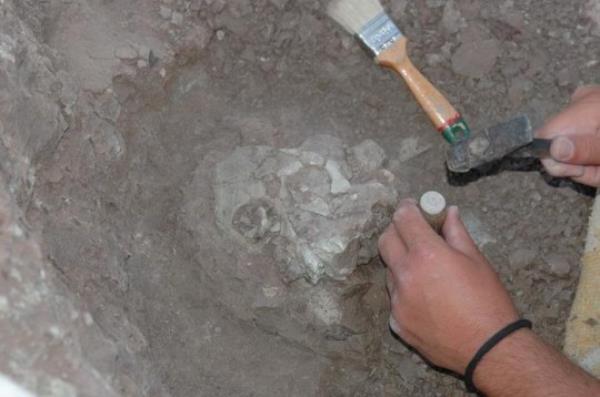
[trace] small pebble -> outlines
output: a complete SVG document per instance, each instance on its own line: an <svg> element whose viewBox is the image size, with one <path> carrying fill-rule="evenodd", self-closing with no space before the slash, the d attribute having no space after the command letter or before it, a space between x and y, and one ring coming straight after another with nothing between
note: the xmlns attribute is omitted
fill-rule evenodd
<svg viewBox="0 0 600 397"><path fill-rule="evenodd" d="M342 48L344 48L346 50L350 49L355 43L355 39L352 37L348 35L346 35L342 37L341 42Z"/></svg>
<svg viewBox="0 0 600 397"><path fill-rule="evenodd" d="M444 7L442 19L442 24L444 28L448 33L453 34L458 32L461 28L466 26L466 23L464 21L460 12L457 8L455 2L452 0L446 2Z"/></svg>
<svg viewBox="0 0 600 397"><path fill-rule="evenodd" d="M8 312L9 307L9 303L7 298L5 296L1 296L0 294L0 313L4 313Z"/></svg>
<svg viewBox="0 0 600 397"><path fill-rule="evenodd" d="M571 265L569 260L570 259L563 255L554 254L548 255L545 259L547 266L548 271L555 276L562 277L566 276L570 273L571 269Z"/></svg>
<svg viewBox="0 0 600 397"><path fill-rule="evenodd" d="M116 49L115 52L115 56L120 59L123 60L131 60L136 59L138 55L136 51L130 46L126 45L128 46L123 46Z"/></svg>
<svg viewBox="0 0 600 397"><path fill-rule="evenodd" d="M510 253L509 258L509 263L512 268L518 269L522 269L534 262L538 254L537 250L533 248L524 248L519 248Z"/></svg>
<svg viewBox="0 0 600 397"><path fill-rule="evenodd" d="M426 57L426 61L429 66L436 66L444 62L444 59L442 55L438 54L427 54Z"/></svg>
<svg viewBox="0 0 600 397"><path fill-rule="evenodd" d="M542 197L540 193L536 191L531 194L531 200L535 202L540 202L542 199Z"/></svg>
<svg viewBox="0 0 600 397"><path fill-rule="evenodd" d="M151 51L149 47L144 45L142 45L138 47L138 57L144 60L148 60L150 56Z"/></svg>
<svg viewBox="0 0 600 397"><path fill-rule="evenodd" d="M471 41L464 43L457 49L452 57L452 67L455 73L468 77L477 78L481 78L488 74L494 67L501 52L501 48L499 44L496 40L482 40L478 41Z"/></svg>
<svg viewBox="0 0 600 397"><path fill-rule="evenodd" d="M568 85L577 83L578 79L579 79L577 70L573 68L564 68L558 72L556 76L557 82L559 86L564 87L568 86Z"/></svg>
<svg viewBox="0 0 600 397"><path fill-rule="evenodd" d="M182 14L178 12L174 12L172 13L171 22L176 25L181 25L183 22L184 18L183 14Z"/></svg>
<svg viewBox="0 0 600 397"><path fill-rule="evenodd" d="M83 316L84 322L86 326L90 326L93 325L94 321L92 316L90 313L86 312L85 312Z"/></svg>
<svg viewBox="0 0 600 397"><path fill-rule="evenodd" d="M170 19L172 15L172 11L170 8L163 6L161 6L159 11L160 15L163 19Z"/></svg>

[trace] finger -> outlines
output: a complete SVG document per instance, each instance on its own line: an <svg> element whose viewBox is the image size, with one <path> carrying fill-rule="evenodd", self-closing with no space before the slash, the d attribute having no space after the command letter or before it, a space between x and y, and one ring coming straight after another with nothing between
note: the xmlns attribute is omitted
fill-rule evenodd
<svg viewBox="0 0 600 397"><path fill-rule="evenodd" d="M545 168L547 172L551 175L555 177L579 177L583 176L585 171L585 167L581 165L568 164L559 162L553 159L548 158L541 161Z"/></svg>
<svg viewBox="0 0 600 397"><path fill-rule="evenodd" d="M579 177L571 178L575 181L582 184L593 187L600 187L600 167L585 167L583 175Z"/></svg>
<svg viewBox="0 0 600 397"><path fill-rule="evenodd" d="M576 134L578 135L560 136L554 139L551 146L550 152L553 158L558 161L563 163L587 165L600 165L600 136L596 134L588 134L584 135Z"/></svg>
<svg viewBox="0 0 600 397"><path fill-rule="evenodd" d="M402 240L408 250L415 247L416 244L426 242L440 242L441 238L432 228L427 222L416 205L416 202L403 202L399 208L395 213L393 217L393 224L396 231Z"/></svg>
<svg viewBox="0 0 600 397"><path fill-rule="evenodd" d="M587 95L573 103L560 113L552 118L540 129L536 132L536 136L540 138L553 138L560 135L589 134L595 133L600 125L600 116L598 113L598 108L600 104L600 94L599 97Z"/></svg>
<svg viewBox="0 0 600 397"><path fill-rule="evenodd" d="M574 102L578 101L592 94L597 95L595 94L600 95L600 85L594 84L589 84L591 85L587 85L579 87L578 87L572 96L571 101Z"/></svg>
<svg viewBox="0 0 600 397"><path fill-rule="evenodd" d="M453 248L475 260L479 260L483 257L475 243L468 232L464 224L460 218L458 207L452 206L448 208L447 217L442 229L443 236L448 244Z"/></svg>
<svg viewBox="0 0 600 397"><path fill-rule="evenodd" d="M378 244L380 255L387 266L393 270L401 265L402 259L406 254L407 250L397 233L395 228L393 225L389 225L379 239Z"/></svg>

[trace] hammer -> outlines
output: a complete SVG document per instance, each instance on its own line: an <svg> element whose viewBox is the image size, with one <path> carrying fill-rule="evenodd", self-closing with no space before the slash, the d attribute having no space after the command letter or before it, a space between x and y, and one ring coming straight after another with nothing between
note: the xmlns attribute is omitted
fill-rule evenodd
<svg viewBox="0 0 600 397"><path fill-rule="evenodd" d="M488 163L495 161L510 155L528 155L539 158L548 157L552 140L534 138L530 119L525 115L521 115L508 121L498 124L451 145L447 152L447 166L450 171L456 173L464 173Z"/></svg>

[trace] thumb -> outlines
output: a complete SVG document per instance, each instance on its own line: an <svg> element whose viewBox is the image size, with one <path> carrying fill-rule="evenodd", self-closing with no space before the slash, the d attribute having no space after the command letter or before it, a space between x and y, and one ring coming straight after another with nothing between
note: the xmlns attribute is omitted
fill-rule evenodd
<svg viewBox="0 0 600 397"><path fill-rule="evenodd" d="M474 260L478 260L482 259L482 255L470 235L460 217L458 207L452 206L448 208L447 217L442 229L443 235L448 245Z"/></svg>
<svg viewBox="0 0 600 397"><path fill-rule="evenodd" d="M564 163L583 165L600 165L600 136L593 134L588 134L584 135L579 135L559 136L553 140L550 151L551 156L557 161Z"/></svg>
<svg viewBox="0 0 600 397"><path fill-rule="evenodd" d="M600 85L596 84L589 84L591 85L587 85L579 87L576 90L573 94L571 100L571 102L576 102L589 96L596 95L600 94Z"/></svg>

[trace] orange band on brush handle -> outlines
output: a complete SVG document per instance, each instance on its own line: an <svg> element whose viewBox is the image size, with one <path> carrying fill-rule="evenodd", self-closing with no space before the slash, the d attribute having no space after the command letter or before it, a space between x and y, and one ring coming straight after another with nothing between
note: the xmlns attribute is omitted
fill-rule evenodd
<svg viewBox="0 0 600 397"><path fill-rule="evenodd" d="M467 125L457 111L443 95L429 81L413 64L409 58L407 52L407 39L402 37L393 44L378 55L376 60L380 65L394 70L401 75L406 82L414 96L425 111L435 126L443 135L446 140L451 143L455 143L460 140L467 139L470 135L470 131Z"/></svg>

